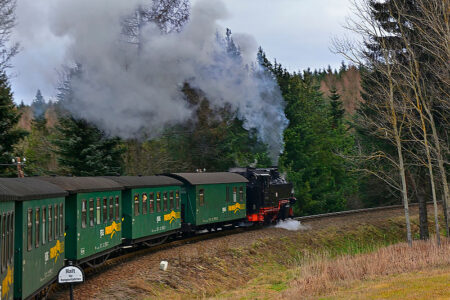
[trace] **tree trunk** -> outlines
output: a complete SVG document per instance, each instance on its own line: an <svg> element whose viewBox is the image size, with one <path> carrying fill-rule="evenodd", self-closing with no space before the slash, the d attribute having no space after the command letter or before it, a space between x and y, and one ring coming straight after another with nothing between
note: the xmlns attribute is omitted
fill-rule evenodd
<svg viewBox="0 0 450 300"><path fill-rule="evenodd" d="M420 239L423 240L429 240L428 220L427 207L425 194L426 194L424 187L421 184L419 188L418 188L414 178L410 172L408 172L408 175L410 179L411 185L412 188L415 194L418 201L419 207L419 219ZM418 176L419 180L421 179L419 174Z"/></svg>
<svg viewBox="0 0 450 300"><path fill-rule="evenodd" d="M432 130L432 135L433 137L436 156L438 162L438 166L440 171L440 175L443 188L443 201L442 205L443 207L445 224L446 236L450 238L449 229L449 204L450 206L449 189L447 179L446 171L444 165L439 139L436 128L433 115L429 110L428 107L425 107L425 111L426 111L429 118L430 118L430 122Z"/></svg>

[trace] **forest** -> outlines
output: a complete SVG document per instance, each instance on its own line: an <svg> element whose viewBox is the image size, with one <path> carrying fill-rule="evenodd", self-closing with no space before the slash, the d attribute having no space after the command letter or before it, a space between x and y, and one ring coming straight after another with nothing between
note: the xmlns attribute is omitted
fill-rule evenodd
<svg viewBox="0 0 450 300"><path fill-rule="evenodd" d="M436 229L448 232L448 206L450 201L448 184L449 160L450 88L450 46L449 5L447 1L407 0L361 0L355 2L354 13L345 26L359 36L359 40L333 40L333 51L342 54L343 63L338 71L326 66L322 69L289 71L279 61L267 57L262 44L250 65L244 58L240 45L236 42L230 29L214 34L220 58L233 67L225 71L242 70L257 82L268 81L276 83L260 93L260 107L281 107L286 123L272 129L269 117L264 124L250 125L251 113L244 113L242 107L226 101L220 106L207 89L189 80L180 83L177 90L192 115L179 122L168 122L157 130L151 126L157 114L147 114L149 127L138 127L133 135L121 135L76 111L88 103L76 89L90 72L89 61L78 61L63 68L57 96L49 102L38 89L31 105L19 104L12 93L7 71L12 68L11 59L21 48L8 42L15 23L15 0L0 0L0 165L0 176L17 177L16 167L10 163L14 157L26 157L23 169L26 176L63 175L70 176L149 175L171 172L193 172L197 169L224 171L237 166L267 167L276 165L293 185L297 201L295 211L297 216L403 203L408 221L408 203L420 203L420 238L429 239L427 214L433 214ZM155 23L164 36L181 32L191 19L189 0L154 0L150 7L138 7L135 14L122 21L124 41L137 47L136 57L145 52L141 29L144 23ZM263 126L263 131L271 133L281 128L282 146L280 151L274 149L270 138L262 138L259 126ZM281 94L281 102L274 103L271 93ZM434 202L435 211L427 212L426 202ZM437 210L443 208L444 222L438 220Z"/></svg>

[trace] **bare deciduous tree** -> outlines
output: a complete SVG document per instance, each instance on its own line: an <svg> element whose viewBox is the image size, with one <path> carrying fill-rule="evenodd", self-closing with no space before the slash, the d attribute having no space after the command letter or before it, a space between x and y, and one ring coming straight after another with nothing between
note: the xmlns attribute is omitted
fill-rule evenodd
<svg viewBox="0 0 450 300"><path fill-rule="evenodd" d="M4 71L6 68L10 67L10 60L18 51L19 44L8 45L10 39L11 31L15 24L15 14L16 0L0 0L0 72Z"/></svg>
<svg viewBox="0 0 450 300"><path fill-rule="evenodd" d="M370 157L377 153L382 157L386 158L398 169L400 181L399 187L402 195L406 222L408 244L412 246L412 238L409 214L408 193L406 178L406 171L402 141L402 132L405 119L405 103L398 97L396 73L398 66L397 57L388 44L391 37L389 33L384 30L379 22L373 14L370 0L363 0L359 3L353 2L355 18L348 20L347 28L360 36L362 41L358 42L340 41L334 40L334 49L338 52L357 65L364 66L373 85L371 92L379 101L368 103L373 111L371 115L364 116L365 127L369 134L380 137L391 142L396 150L396 157L392 157L388 153L380 151L367 155ZM367 47L375 42L379 45L377 51L368 51ZM384 178L387 183L386 177L391 177L385 173L376 173L377 177Z"/></svg>
<svg viewBox="0 0 450 300"><path fill-rule="evenodd" d="M156 24L163 33L168 33L176 31L180 31L189 18L190 8L190 4L189 0L152 0L147 4L138 6L134 14L134 15L124 19L122 23L123 33L126 37L128 42L138 45L138 49L141 45L142 37L142 27L146 24L151 22Z"/></svg>

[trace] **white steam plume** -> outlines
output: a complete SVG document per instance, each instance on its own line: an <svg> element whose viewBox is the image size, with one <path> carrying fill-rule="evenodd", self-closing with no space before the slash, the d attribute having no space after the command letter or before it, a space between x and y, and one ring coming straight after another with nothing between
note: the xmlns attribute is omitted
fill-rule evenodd
<svg viewBox="0 0 450 300"><path fill-rule="evenodd" d="M203 92L213 107L222 107L227 104L236 109L246 128L256 128L260 139L269 145L269 151L275 163L282 148L282 133L287 124L284 114L284 103L275 80L268 73L250 71L251 66L255 67L257 44L251 36L237 34L233 36L235 41L240 47L242 59L236 59L227 54L226 49L217 41L216 32L221 30L216 21L227 16L224 4L217 0L199 0L192 8L190 19L181 32L162 34L157 26L151 23L141 28L141 42L139 48L120 39L122 29L120 21L125 17L131 15L141 1L103 0L56 1L51 18L52 29L55 34L69 38L71 42L67 52L68 59L82 65L82 76L72 79L73 94L75 101L70 102L69 108L73 113L90 121L107 131L125 138L133 136L143 128L157 135L165 126L185 121L192 117L192 108L188 107L180 88L186 82Z"/></svg>

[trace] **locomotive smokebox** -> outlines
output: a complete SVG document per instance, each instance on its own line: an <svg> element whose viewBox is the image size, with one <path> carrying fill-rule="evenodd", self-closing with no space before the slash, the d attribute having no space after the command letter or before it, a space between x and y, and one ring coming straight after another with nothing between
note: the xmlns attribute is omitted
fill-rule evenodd
<svg viewBox="0 0 450 300"><path fill-rule="evenodd" d="M293 186L278 172L278 167L262 168L256 168L248 167L231 168L229 172L237 173L247 178L249 182L247 186L247 217L250 222L262 222L266 223L275 222L280 219L284 219L293 216L293 211L292 207L296 200L293 195Z"/></svg>

